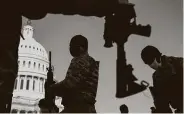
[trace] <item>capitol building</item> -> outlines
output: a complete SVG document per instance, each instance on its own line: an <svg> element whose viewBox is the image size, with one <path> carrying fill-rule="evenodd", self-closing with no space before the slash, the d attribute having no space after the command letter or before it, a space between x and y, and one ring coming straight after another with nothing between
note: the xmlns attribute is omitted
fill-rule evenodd
<svg viewBox="0 0 184 114"><path fill-rule="evenodd" d="M19 70L18 75L15 81L14 90L13 94L11 112L14 113L38 113L40 110L38 106L39 100L43 98L44 98L44 85L47 78L47 69L49 64L48 57L47 53L44 47L36 41L33 37L33 31L34 31L30 21L28 21L26 25L23 28L22 32L24 39L20 38L19 51L19 60L18 58ZM56 104L61 111L63 108L60 104L61 98L57 98L56 100Z"/></svg>

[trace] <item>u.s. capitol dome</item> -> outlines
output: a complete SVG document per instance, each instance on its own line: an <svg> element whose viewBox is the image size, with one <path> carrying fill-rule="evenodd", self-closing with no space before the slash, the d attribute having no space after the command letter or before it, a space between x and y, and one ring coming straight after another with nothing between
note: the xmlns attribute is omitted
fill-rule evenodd
<svg viewBox="0 0 184 114"><path fill-rule="evenodd" d="M21 38L19 46L19 60L18 58L19 70L18 75L15 81L13 96L12 103L11 112L29 113L36 112L34 113L39 112L39 110L38 103L40 99L44 98L44 85L47 78L47 69L49 64L48 57L47 53L44 47L36 41L33 37L33 28L29 22L28 24L24 26L22 32L24 39Z"/></svg>

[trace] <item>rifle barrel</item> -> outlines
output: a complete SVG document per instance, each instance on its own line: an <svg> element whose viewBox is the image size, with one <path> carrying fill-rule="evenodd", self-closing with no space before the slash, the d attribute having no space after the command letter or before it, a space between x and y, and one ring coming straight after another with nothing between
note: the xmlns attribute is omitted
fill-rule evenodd
<svg viewBox="0 0 184 114"><path fill-rule="evenodd" d="M49 51L49 66L51 69L51 51Z"/></svg>

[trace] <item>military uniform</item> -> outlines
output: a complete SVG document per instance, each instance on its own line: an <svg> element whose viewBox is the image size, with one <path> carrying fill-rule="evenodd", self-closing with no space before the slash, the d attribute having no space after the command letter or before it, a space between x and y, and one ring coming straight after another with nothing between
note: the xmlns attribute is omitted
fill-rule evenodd
<svg viewBox="0 0 184 114"><path fill-rule="evenodd" d="M94 113L96 112L95 107L96 97L98 82L98 64L100 64L87 54L86 54L79 57L76 57L72 59L71 63L67 72L66 78L62 81L54 85L55 87L55 89L54 90L56 94L54 94L62 97L62 103L64 106L64 110L61 112L68 113Z"/></svg>
<svg viewBox="0 0 184 114"><path fill-rule="evenodd" d="M153 83L155 94L155 101L154 101L156 108L157 112L171 112L171 110L169 107L169 103L173 108L177 109L177 112L183 112L183 58L175 57L169 57L164 55L164 56L161 57L162 65L161 67L154 72L153 77Z"/></svg>

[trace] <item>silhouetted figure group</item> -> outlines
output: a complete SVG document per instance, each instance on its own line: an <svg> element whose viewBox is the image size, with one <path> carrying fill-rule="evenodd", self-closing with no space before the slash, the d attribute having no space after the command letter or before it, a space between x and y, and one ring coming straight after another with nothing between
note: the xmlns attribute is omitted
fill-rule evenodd
<svg viewBox="0 0 184 114"><path fill-rule="evenodd" d="M57 96L62 96L62 103L64 107L63 113L94 113L96 112L95 108L96 96L98 84L98 68L99 63L89 56L88 51L88 41L84 36L80 35L75 35L72 39L70 43L70 54L74 57L72 60L66 75L66 78L62 81L58 83L52 85L49 90L52 95ZM157 48L153 46L147 46L141 51L141 56L144 63L148 65L152 68L156 70L153 76L153 87L149 87L154 99L154 103L155 107L150 108L153 113L161 113L159 112L171 113L172 111L169 106L170 104L176 111L174 112L183 112L183 86L182 88L183 82L183 58L173 57L169 57L161 54ZM121 113L128 113L129 111L127 106L124 103L120 108ZM131 70L131 65L129 69ZM136 79L130 79L135 80Z"/></svg>
<svg viewBox="0 0 184 114"><path fill-rule="evenodd" d="M26 8L28 7L23 0L17 0L15 1L3 1L1 4L1 16L0 20L1 24L1 31L0 38L1 36L0 47L0 113L10 112L13 89L14 84L18 71L18 48L21 34L22 16L24 16L30 19L40 19L46 16L47 13L62 14L70 15L79 14L85 16L94 16L101 17L109 15L115 16L113 23L109 24L113 26L115 21L117 20L115 28L121 23L124 31L123 32L121 27L117 29L118 34L112 34L116 36L111 37L110 47L112 42L117 41L115 42L120 44L118 45L120 54L119 58L123 57L124 58L117 61L123 68L130 72L123 73L133 77L124 82L125 86L128 82L129 87L133 88L131 93L136 93L136 90L146 90L146 86L140 86L135 90L134 86L138 87L135 83L130 83L137 79L131 75L132 69L131 65L126 65L126 60L124 50L121 45L122 41L125 43L130 33L125 33L132 31L131 34L136 34L146 36L150 35L151 27L147 25L146 29L140 29L145 27L133 25L135 23L129 23L131 19L136 17L133 5L122 5L118 4L118 1L112 0L75 0L73 2L66 0L54 0L53 2L43 1L36 1L29 2L29 6L34 6L34 8ZM47 91L53 96L61 96L64 107L63 113L69 112L70 113L96 113L95 104L98 84L99 62L94 60L88 53L88 41L83 35L75 35L70 42L70 52L73 57L64 80L58 83L51 85ZM183 58L173 57L169 57L160 53L158 49L153 46L147 46L142 51L141 56L145 64L146 64L155 70L153 77L153 85L150 89L154 99L154 103L155 107L152 107L152 112L172 112L169 106L170 104L176 111L174 112L183 112ZM54 105L48 104L42 99L39 104L42 112L48 112L47 108ZM126 105L122 106L123 111L128 112ZM58 112L57 108L53 108L53 112ZM118 71L122 71L122 68L118 66ZM125 15L122 15L121 9L123 9ZM128 26L130 31L126 31ZM146 34L142 34L147 30ZM110 27L110 32L113 28ZM128 8L131 11L127 11ZM13 10L7 9L12 8Z"/></svg>

